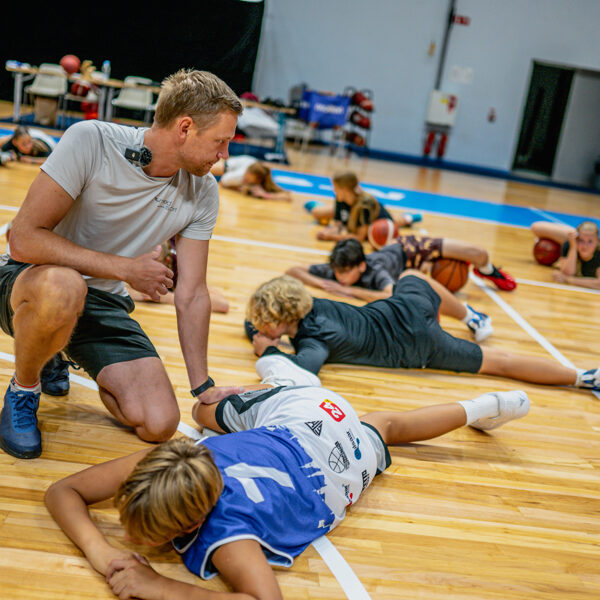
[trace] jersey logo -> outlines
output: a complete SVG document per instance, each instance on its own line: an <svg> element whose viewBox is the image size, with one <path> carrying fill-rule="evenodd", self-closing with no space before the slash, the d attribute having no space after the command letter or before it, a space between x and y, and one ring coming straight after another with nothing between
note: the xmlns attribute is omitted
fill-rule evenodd
<svg viewBox="0 0 600 600"><path fill-rule="evenodd" d="M353 449L355 458L360 461L362 454L359 448L360 442L359 438L355 437L350 430L347 430L346 433Z"/></svg>
<svg viewBox="0 0 600 600"><path fill-rule="evenodd" d="M354 500L353 494L350 490L350 486L346 484L343 484L344 492L346 498L348 502L347 506L351 506L353 503L353 498Z"/></svg>
<svg viewBox="0 0 600 600"><path fill-rule="evenodd" d="M323 422L319 420L320 421L315 421L305 422L305 423L313 432L317 437L320 437L322 430L322 424Z"/></svg>
<svg viewBox="0 0 600 600"><path fill-rule="evenodd" d="M341 445L337 440L335 445L330 454L328 459L328 463L331 469L336 473L341 473L348 469L350 465L348 458Z"/></svg>
<svg viewBox="0 0 600 600"><path fill-rule="evenodd" d="M320 404L320 408L324 410L337 422L341 422L345 417L345 413L334 403L329 400L325 400Z"/></svg>
<svg viewBox="0 0 600 600"><path fill-rule="evenodd" d="M271 479L283 487L295 488L288 473L276 469L271 467L249 465L245 463L237 463L224 469L225 474L239 481L249 499L255 503L259 503L264 501L264 497L257 485L254 479L259 478L266 478Z"/></svg>
<svg viewBox="0 0 600 600"><path fill-rule="evenodd" d="M362 478L362 487L361 494L367 488L370 482L370 477L367 470L363 470L361 474Z"/></svg>

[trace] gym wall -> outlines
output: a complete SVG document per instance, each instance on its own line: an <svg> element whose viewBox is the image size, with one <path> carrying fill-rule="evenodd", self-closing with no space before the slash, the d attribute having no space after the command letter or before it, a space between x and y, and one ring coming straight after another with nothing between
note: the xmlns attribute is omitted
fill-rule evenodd
<svg viewBox="0 0 600 600"><path fill-rule="evenodd" d="M346 85L373 89L376 104L371 141L372 149L415 156L422 156L424 121L429 95L434 86L450 0L378 0L371 2L360 0L278 0L267 2L254 82L255 91L259 96L286 97L290 86L306 81L314 89L341 92ZM441 88L460 97L456 123L449 140L445 160L508 172L512 165L534 60L600 71L600 3L596 0L456 0L456 13L470 18L469 26L455 25L451 30ZM453 81L450 74L453 66L472 69L472 83ZM487 121L490 108L495 108L496 121ZM427 54L432 42L436 44L434 56Z"/></svg>

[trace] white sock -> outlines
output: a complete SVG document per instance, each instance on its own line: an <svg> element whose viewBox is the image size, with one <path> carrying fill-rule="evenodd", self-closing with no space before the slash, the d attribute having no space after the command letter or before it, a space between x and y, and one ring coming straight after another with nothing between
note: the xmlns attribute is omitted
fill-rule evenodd
<svg viewBox="0 0 600 600"><path fill-rule="evenodd" d="M465 317L461 320L461 322L466 324L470 322L473 319L478 317L478 314L473 311L469 306L465 304L466 313Z"/></svg>
<svg viewBox="0 0 600 600"><path fill-rule="evenodd" d="M31 386L27 386L23 385L18 382L15 374L11 380L11 386L15 389L27 392L41 393L41 385L40 380L35 384Z"/></svg>
<svg viewBox="0 0 600 600"><path fill-rule="evenodd" d="M477 268L481 273L486 274L488 275L493 273L494 269L494 265L490 262L488 260L488 263L482 267Z"/></svg>
<svg viewBox="0 0 600 600"><path fill-rule="evenodd" d="M466 415L466 426L480 419L494 417L499 414L498 398L494 395L490 394L485 394L477 398L471 400L461 401L457 402L464 408Z"/></svg>

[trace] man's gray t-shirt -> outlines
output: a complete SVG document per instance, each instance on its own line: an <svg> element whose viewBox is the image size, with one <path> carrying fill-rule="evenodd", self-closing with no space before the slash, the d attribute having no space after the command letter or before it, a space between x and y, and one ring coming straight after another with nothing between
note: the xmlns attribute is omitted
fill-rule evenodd
<svg viewBox="0 0 600 600"><path fill-rule="evenodd" d="M402 245L398 243L394 243L379 250L366 255L365 259L366 265L365 271L354 285L356 286L374 290L383 290L389 285L394 285L397 281L400 275L404 270L404 253ZM317 264L309 266L309 273L313 275L324 279L335 280L335 275L332 267L328 264Z"/></svg>
<svg viewBox="0 0 600 600"><path fill-rule="evenodd" d="M148 252L176 234L195 240L209 240L218 215L219 200L217 182L211 174L199 177L182 170L169 177L151 177L124 157L126 148L140 149L143 145L146 128L137 128L96 121L76 123L66 131L56 148L41 168L69 194L75 201L61 222L54 228L54 232L85 248L126 257L136 257ZM120 281L86 277L89 286L120 295L126 295L124 284Z"/></svg>

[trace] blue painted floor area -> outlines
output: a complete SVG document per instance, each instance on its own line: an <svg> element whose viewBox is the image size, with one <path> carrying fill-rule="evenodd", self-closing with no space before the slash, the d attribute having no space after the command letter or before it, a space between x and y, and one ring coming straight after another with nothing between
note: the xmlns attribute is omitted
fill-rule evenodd
<svg viewBox="0 0 600 600"><path fill-rule="evenodd" d="M590 218L586 216L575 215L524 207L488 202L391 187L376 184L362 183L362 188L375 196L385 205L394 208L403 208L414 211L481 220L499 224L529 228L533 222L544 220L576 226L583 220L592 220L600 226L600 220ZM318 196L325 198L334 197L330 178L326 177L273 169L272 173L276 182L284 188L293 192Z"/></svg>

